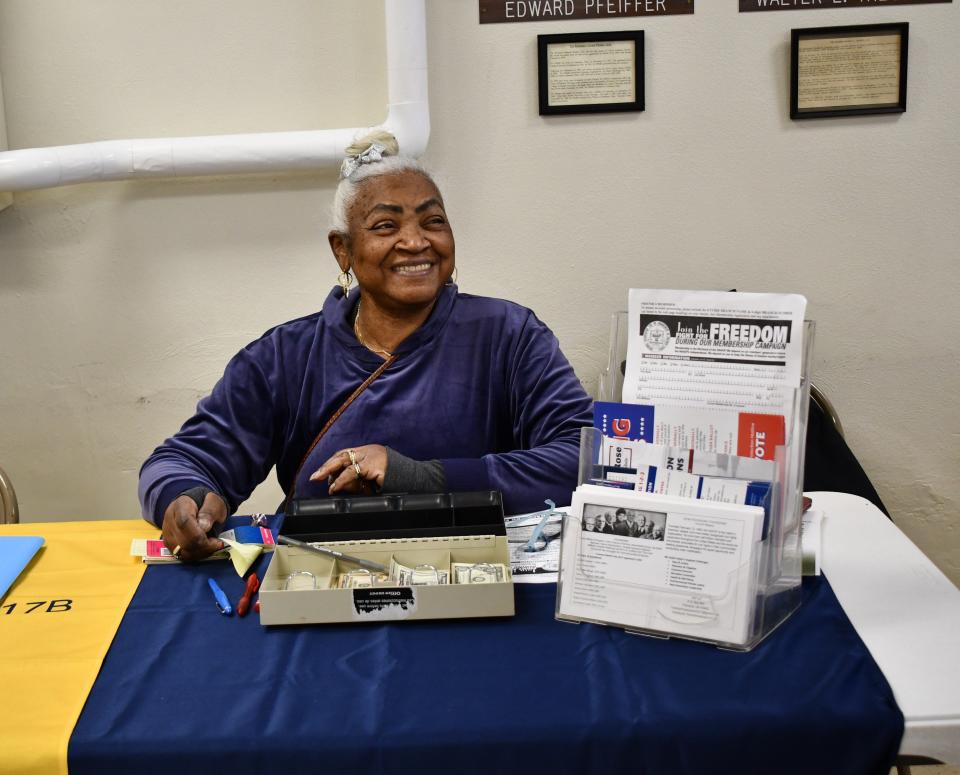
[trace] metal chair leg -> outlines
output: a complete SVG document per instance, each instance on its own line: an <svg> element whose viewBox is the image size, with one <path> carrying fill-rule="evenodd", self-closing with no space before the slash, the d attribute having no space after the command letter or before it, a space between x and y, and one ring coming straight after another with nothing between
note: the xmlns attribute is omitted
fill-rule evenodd
<svg viewBox="0 0 960 775"><path fill-rule="evenodd" d="M17 497L11 481L2 468L0 468L0 523L19 523L19 511Z"/></svg>

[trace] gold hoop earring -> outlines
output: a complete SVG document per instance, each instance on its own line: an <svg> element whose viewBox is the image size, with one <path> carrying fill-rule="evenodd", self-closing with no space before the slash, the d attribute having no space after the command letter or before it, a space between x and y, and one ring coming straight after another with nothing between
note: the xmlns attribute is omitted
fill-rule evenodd
<svg viewBox="0 0 960 775"><path fill-rule="evenodd" d="M348 298L351 285L352 285L353 278L352 274L348 271L344 271L339 274L337 281L341 288L344 299Z"/></svg>

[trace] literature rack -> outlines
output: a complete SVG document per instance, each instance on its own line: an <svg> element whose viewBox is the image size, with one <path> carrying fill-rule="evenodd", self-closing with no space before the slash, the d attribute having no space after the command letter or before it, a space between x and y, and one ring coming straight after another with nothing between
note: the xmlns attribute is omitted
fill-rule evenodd
<svg viewBox="0 0 960 775"><path fill-rule="evenodd" d="M802 483L810 384L809 375L815 324L804 321L800 386L790 393L784 417L785 444L777 447L764 477L757 477L757 465L745 466L749 473L744 477L741 457L716 454L712 464L720 477L765 482L770 486L761 508L689 499L590 484L604 479L603 434L598 428L582 428L579 481L570 515L565 519L556 611L558 620L604 624L655 637L695 640L738 651L750 651L800 606ZM713 559L700 560L696 572L710 583L684 587L684 568L667 570L671 583L651 583L650 577L633 571L670 546L670 537L656 545L642 541L615 541L591 535L589 521L617 508L663 521L682 529L689 521L731 526L739 553L731 553L713 568ZM598 401L620 402L627 340L626 312L613 315L609 360L599 384Z"/></svg>

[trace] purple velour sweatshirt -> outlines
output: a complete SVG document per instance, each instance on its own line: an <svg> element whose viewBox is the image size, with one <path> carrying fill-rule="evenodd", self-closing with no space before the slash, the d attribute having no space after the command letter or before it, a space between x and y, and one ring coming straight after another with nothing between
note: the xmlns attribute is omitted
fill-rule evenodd
<svg viewBox="0 0 960 775"><path fill-rule="evenodd" d="M446 285L426 322L395 350L398 357L336 421L300 469L294 497L325 497L326 482L310 483L307 477L339 449L379 443L417 460L440 459L449 491L496 489L502 491L507 514L540 510L546 497L565 505L577 483L579 428L592 423L592 404L550 330L528 309L507 301L459 293L455 285ZM276 465L279 483L287 494L307 449L328 418L383 361L357 342L350 322L357 295L345 299L337 287L326 298L322 311L275 327L237 353L210 395L199 402L195 415L150 455L140 471L139 493L144 517L159 526L168 504L182 491L201 484L221 494L235 510Z"/></svg>

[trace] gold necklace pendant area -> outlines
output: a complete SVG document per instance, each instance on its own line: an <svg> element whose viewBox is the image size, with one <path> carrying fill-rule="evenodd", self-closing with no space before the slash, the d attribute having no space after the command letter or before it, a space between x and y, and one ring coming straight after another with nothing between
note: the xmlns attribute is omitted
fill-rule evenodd
<svg viewBox="0 0 960 775"><path fill-rule="evenodd" d="M365 342L360 329L359 318L362 299L358 301L356 315L354 321L354 333L359 343L366 348L374 353L383 355L389 358L394 356L393 354L383 349L378 349Z"/></svg>

